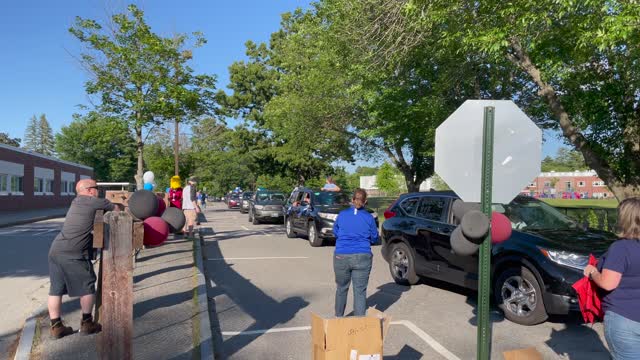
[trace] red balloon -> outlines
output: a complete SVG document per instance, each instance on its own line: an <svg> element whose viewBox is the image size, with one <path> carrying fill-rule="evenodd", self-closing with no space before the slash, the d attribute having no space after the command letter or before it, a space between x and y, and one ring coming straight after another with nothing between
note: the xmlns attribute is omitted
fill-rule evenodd
<svg viewBox="0 0 640 360"><path fill-rule="evenodd" d="M507 240L511 237L512 231L511 223L509 219L503 214L496 212L492 212L491 225L491 232L492 244L497 244L503 242Z"/></svg>
<svg viewBox="0 0 640 360"><path fill-rule="evenodd" d="M155 215L155 216L160 217L164 212L166 208L166 205L164 201L165 200L158 196L157 195L158 203L158 209Z"/></svg>
<svg viewBox="0 0 640 360"><path fill-rule="evenodd" d="M162 218L153 216L148 218L143 221L144 231L144 240L143 242L145 246L158 246L164 243L168 237L169 233L169 226Z"/></svg>

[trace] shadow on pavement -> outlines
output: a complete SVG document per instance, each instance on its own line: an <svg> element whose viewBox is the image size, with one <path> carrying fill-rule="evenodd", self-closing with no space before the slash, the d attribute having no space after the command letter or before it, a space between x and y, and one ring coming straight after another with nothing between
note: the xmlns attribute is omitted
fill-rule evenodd
<svg viewBox="0 0 640 360"><path fill-rule="evenodd" d="M237 272L225 260L213 263L206 263L205 270L208 280L208 296L210 300L212 331L214 339L214 347L217 359L225 359L242 349L261 336L261 333L233 335L225 340L222 335L214 298L218 295L225 295L238 307L255 321L246 329L232 329L236 331L247 331L265 330L273 328L279 324L283 324L292 319L302 309L308 306L309 302L299 296L290 297L279 302L268 295ZM207 258L224 258L217 241L207 241L204 250Z"/></svg>
<svg viewBox="0 0 640 360"><path fill-rule="evenodd" d="M408 291L412 288L409 286L405 286L399 285L394 282L384 284L378 287L375 293L368 297L367 302L367 307L374 307L380 311L384 312L392 305L398 301L401 297L403 293Z"/></svg>
<svg viewBox="0 0 640 360"><path fill-rule="evenodd" d="M184 265L179 265L168 267L163 268L153 271L146 273L141 274L133 276L133 283L139 283L144 280L160 274L167 273L179 270L191 269L194 266L191 264L182 264Z"/></svg>
<svg viewBox="0 0 640 360"><path fill-rule="evenodd" d="M567 321L564 328L560 330L552 329L549 338L546 342L547 346L553 350L559 357L578 360L581 359L611 359L608 350L598 334L589 324L583 324L581 320L567 319Z"/></svg>
<svg viewBox="0 0 640 360"><path fill-rule="evenodd" d="M405 344L402 348L398 354L390 356L385 356L384 359L387 360L418 360L423 358L423 354L412 347L408 345Z"/></svg>

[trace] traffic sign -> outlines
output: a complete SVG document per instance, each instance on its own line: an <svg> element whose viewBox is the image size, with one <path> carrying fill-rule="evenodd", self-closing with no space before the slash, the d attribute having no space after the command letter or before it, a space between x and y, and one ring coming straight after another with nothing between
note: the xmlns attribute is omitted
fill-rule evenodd
<svg viewBox="0 0 640 360"><path fill-rule="evenodd" d="M467 100L436 129L435 160L435 172L466 202L481 202L481 188L483 145L483 117L485 107L495 107L492 185L492 202L497 203L509 203L529 183L539 174L541 162L541 148L542 132L514 102L507 100Z"/></svg>

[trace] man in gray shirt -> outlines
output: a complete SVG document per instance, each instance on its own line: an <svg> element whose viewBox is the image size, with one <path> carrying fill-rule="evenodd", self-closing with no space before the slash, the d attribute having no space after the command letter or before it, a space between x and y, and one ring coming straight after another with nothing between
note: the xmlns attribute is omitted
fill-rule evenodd
<svg viewBox="0 0 640 360"><path fill-rule="evenodd" d="M93 225L95 214L97 210L111 211L116 209L112 203L105 199L99 199L96 183L93 179L81 179L76 186L77 197L73 201L67 213L63 227L52 243L48 256L49 262L50 288L48 300L48 308L51 321L51 337L60 338L73 333L73 328L64 325L61 319L61 311L62 295L67 294L71 297L80 297L80 300L83 316L79 332L86 335L101 331L101 325L94 322L91 315L95 299L95 286L96 276L91 261L92 257Z"/></svg>

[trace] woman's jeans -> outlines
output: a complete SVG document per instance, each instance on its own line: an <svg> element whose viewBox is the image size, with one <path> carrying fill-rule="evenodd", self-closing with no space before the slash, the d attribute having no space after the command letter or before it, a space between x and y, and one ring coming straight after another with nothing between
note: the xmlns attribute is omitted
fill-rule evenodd
<svg viewBox="0 0 640 360"><path fill-rule="evenodd" d="M606 311L604 321L604 334L613 360L636 360L640 359L640 322L636 322L611 311Z"/></svg>
<svg viewBox="0 0 640 360"><path fill-rule="evenodd" d="M344 314L350 282L353 281L354 305L354 316L364 316L366 309L366 292L370 273L372 266L372 254L364 253L359 254L334 254L334 260L333 264L334 268L336 286L335 307L335 315L341 318Z"/></svg>

